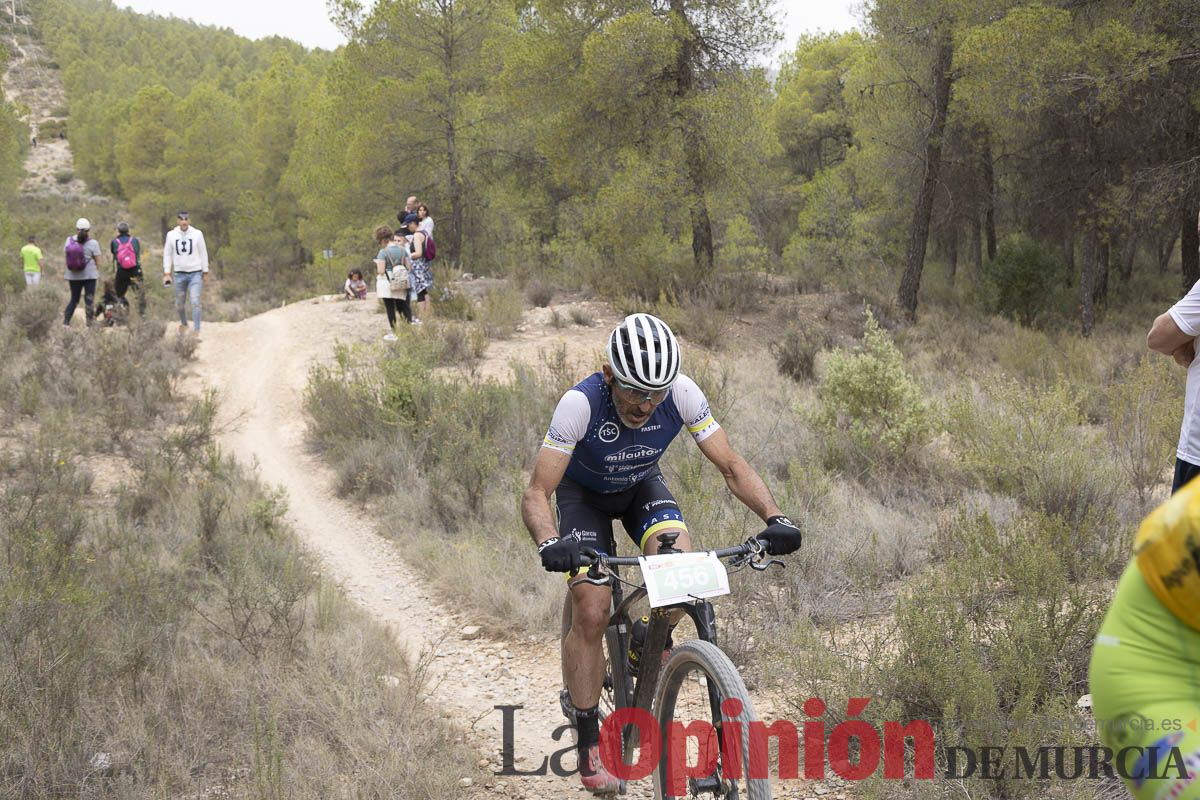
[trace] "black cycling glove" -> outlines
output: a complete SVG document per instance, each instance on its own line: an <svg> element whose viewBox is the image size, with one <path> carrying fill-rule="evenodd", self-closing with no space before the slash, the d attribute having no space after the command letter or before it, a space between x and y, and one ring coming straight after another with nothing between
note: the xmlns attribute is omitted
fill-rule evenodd
<svg viewBox="0 0 1200 800"><path fill-rule="evenodd" d="M549 572L555 572L562 573L577 569L585 565L584 558L581 552L581 542L577 536L570 535L563 538L553 537L542 542L538 545L538 549L544 569Z"/></svg>
<svg viewBox="0 0 1200 800"><path fill-rule="evenodd" d="M781 515L776 515L767 519L768 527L755 537L764 543L767 553L771 555L787 555L799 549L802 542L802 534L800 530L788 517Z"/></svg>

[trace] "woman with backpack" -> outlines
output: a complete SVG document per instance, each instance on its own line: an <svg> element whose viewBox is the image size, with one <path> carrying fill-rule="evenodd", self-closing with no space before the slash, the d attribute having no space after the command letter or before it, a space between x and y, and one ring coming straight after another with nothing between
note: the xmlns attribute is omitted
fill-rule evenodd
<svg viewBox="0 0 1200 800"><path fill-rule="evenodd" d="M420 220L416 212L406 215L403 227L407 229L412 236L409 246L410 257L412 264L412 290L417 302L421 304L422 317L431 317L431 305L428 293L434 282L430 262L435 257L432 236L429 232L419 229Z"/></svg>
<svg viewBox="0 0 1200 800"><path fill-rule="evenodd" d="M70 299L64 311L63 326L70 327L72 317L83 293L84 307L87 325L92 326L94 313L94 298L99 271L97 265L101 255L101 250L97 241L90 238L90 222L85 218L79 218L76 224L77 233L65 241L64 250L66 266L64 276L70 288Z"/></svg>
<svg viewBox="0 0 1200 800"><path fill-rule="evenodd" d="M408 269L408 258L403 248L394 242L392 230L386 226L378 226L374 232L375 240L380 248L374 260L377 270L377 295L384 303L390 330L384 337L385 341L394 341L398 338L394 333L398 315L403 315L408 322L412 323L412 313L408 298L408 287L403 284L411 280L411 273Z"/></svg>

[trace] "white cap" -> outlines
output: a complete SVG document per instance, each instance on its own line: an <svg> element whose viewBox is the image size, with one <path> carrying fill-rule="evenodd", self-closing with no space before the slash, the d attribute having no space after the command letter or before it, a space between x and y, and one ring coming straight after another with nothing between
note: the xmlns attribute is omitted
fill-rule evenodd
<svg viewBox="0 0 1200 800"><path fill-rule="evenodd" d="M77 230L90 230L91 225L88 219L84 218L79 218L76 223Z"/></svg>

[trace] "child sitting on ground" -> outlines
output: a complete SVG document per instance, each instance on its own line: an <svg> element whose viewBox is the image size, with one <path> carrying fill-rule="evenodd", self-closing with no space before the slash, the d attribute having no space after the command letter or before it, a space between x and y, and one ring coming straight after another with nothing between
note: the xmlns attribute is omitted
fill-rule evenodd
<svg viewBox="0 0 1200 800"><path fill-rule="evenodd" d="M344 287L344 293L347 299L352 299L366 300L368 287L362 276L361 270L353 270L348 273L347 280Z"/></svg>
<svg viewBox="0 0 1200 800"><path fill-rule="evenodd" d="M96 306L94 315L99 324L106 327L111 327L125 324L127 319L128 303L125 299L117 296L112 280L105 280L102 285L103 294Z"/></svg>

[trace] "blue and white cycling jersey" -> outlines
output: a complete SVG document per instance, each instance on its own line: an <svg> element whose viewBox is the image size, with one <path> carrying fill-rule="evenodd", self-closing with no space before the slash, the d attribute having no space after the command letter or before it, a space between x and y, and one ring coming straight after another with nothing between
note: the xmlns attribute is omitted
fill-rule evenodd
<svg viewBox="0 0 1200 800"><path fill-rule="evenodd" d="M670 443L684 426L699 443L715 433L720 427L712 417L707 399L693 380L680 373L664 401L657 406L645 424L639 429L628 428L619 419L611 394L601 372L597 372L567 391L559 401L542 445L571 456L565 476L593 492L612 493L627 489L653 473L656 465Z"/></svg>

